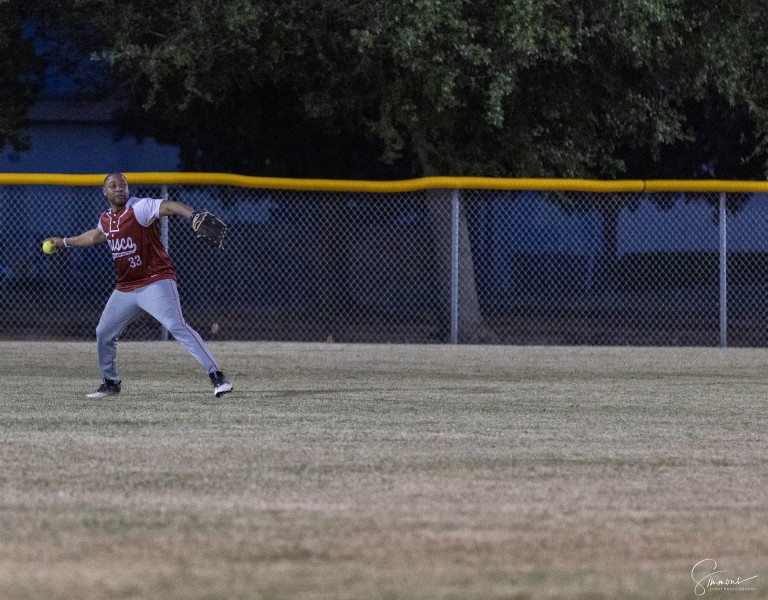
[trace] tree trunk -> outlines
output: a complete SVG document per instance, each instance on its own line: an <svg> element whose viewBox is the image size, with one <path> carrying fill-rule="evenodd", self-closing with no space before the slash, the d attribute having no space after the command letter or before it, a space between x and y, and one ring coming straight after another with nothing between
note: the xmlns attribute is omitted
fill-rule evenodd
<svg viewBox="0 0 768 600"><path fill-rule="evenodd" d="M460 202L458 233L459 258L458 263L458 343L472 344L479 343L498 343L498 338L485 323L481 314L477 290L474 263L467 222L466 213ZM460 194L460 190L427 190L427 198L439 268L439 287L448 322L448 333L450 333L452 290L452 246L453 230L452 207L454 194ZM414 128L411 132L415 149L425 176L434 176L438 174L431 161L431 147L420 131Z"/></svg>
<svg viewBox="0 0 768 600"><path fill-rule="evenodd" d="M318 290L319 306L321 313L320 317L327 330L324 334L328 339L339 335L337 330L346 315L348 307L348 294L345 282L345 224L344 204L342 200L334 198L323 204L319 218L320 238L319 236L320 274L318 281Z"/></svg>
<svg viewBox="0 0 768 600"><path fill-rule="evenodd" d="M621 205L612 198L598 204L602 218L603 226L603 253L597 270L596 285L597 292L605 292L611 289L617 281L618 257L618 235L619 219L621 211Z"/></svg>

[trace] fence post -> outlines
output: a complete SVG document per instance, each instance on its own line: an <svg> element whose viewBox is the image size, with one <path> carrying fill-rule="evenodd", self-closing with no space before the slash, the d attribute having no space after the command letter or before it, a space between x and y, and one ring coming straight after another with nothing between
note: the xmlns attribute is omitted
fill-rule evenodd
<svg viewBox="0 0 768 600"><path fill-rule="evenodd" d="M168 217L166 216L160 218L160 230L161 242L166 250L167 252L169 249L169 228ZM161 200L168 200L168 186L164 183L161 187ZM161 325L161 331L160 336L162 341L168 341L169 337L169 334L167 329Z"/></svg>
<svg viewBox="0 0 768 600"><path fill-rule="evenodd" d="M721 192L719 198L719 281L720 303L719 301L720 319L719 329L720 335L720 347L727 347L728 320L727 317L727 227L726 194Z"/></svg>
<svg viewBox="0 0 768 600"><path fill-rule="evenodd" d="M459 216L460 205L458 189L453 189L451 197L452 206L451 211L452 216L451 235L451 297L450 301L451 337L451 344L455 345L458 343L459 327L459 240L459 225L460 221Z"/></svg>

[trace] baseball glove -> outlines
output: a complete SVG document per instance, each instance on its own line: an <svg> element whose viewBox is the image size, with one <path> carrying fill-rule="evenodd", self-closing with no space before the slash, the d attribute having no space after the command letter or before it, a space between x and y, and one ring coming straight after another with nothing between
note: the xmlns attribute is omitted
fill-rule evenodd
<svg viewBox="0 0 768 600"><path fill-rule="evenodd" d="M197 212L192 216L191 226L197 238L202 240L214 248L222 248L227 229L227 225L222 220L206 210L207 211Z"/></svg>

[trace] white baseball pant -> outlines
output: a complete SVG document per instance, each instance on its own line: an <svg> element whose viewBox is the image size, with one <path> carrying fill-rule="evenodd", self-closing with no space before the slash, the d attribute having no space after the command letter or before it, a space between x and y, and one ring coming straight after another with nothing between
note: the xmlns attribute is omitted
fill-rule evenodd
<svg viewBox="0 0 768 600"><path fill-rule="evenodd" d="M125 292L114 290L103 311L96 329L98 361L103 377L115 381L120 381L116 360L117 340L128 324L142 311L147 312L165 327L182 346L201 364L208 374L220 370L215 359L198 333L187 324L183 317L176 282L172 280L160 280L133 291Z"/></svg>

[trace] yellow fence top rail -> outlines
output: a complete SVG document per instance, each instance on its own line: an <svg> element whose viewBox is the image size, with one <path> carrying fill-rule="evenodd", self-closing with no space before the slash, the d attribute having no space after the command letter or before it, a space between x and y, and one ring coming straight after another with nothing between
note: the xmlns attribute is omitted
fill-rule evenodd
<svg viewBox="0 0 768 600"><path fill-rule="evenodd" d="M612 180L524 178L457 177L447 176L387 181L301 179L248 176L224 173L146 172L125 172L129 184L212 185L267 189L317 191L391 193L436 189L489 189L500 190L573 191L603 193L630 192L685 192L768 193L768 181L698 180ZM106 174L4 173L0 173L0 185L101 186Z"/></svg>

